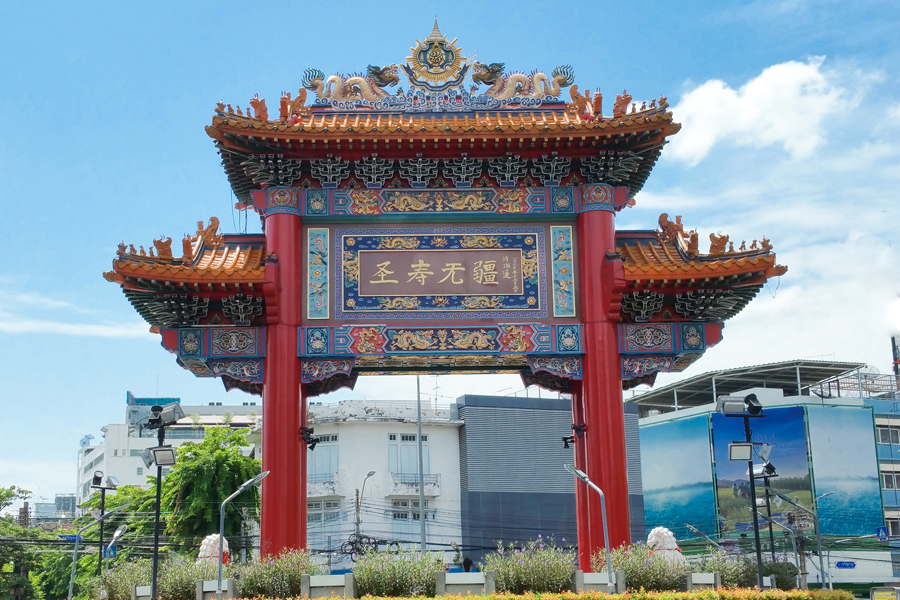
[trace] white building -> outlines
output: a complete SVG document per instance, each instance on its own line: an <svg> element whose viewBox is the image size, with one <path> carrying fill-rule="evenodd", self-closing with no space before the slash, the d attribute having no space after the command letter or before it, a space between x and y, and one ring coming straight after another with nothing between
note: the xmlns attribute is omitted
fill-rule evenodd
<svg viewBox="0 0 900 600"><path fill-rule="evenodd" d="M360 490L359 517L361 533L386 542L400 542L405 547L411 547L420 541L418 455L416 403L408 401L380 401L347 400L334 404L310 403L309 421L319 442L308 455L308 544L312 550L338 550L356 529L357 508L356 493ZM463 422L452 418L450 406L423 406L422 435L426 536L428 549L451 551L450 543L461 541L459 430ZM349 559L344 554L331 558L334 569L349 567ZM260 447L261 431L247 437Z"/></svg>
<svg viewBox="0 0 900 600"><path fill-rule="evenodd" d="M126 423L109 424L101 428L102 440L96 445L91 444L92 436L85 436L79 449L76 485L76 502L79 506L93 494L91 487L94 472L101 471L104 477L114 476L121 485L148 486L146 476L156 474L145 468L141 455L142 450L157 446L157 431L146 429L145 425L151 406L179 402L179 398L136 398L128 391L126 398ZM227 422L233 427L247 427L254 424L262 408L254 402L247 402L240 406L216 404L192 406L183 404L182 408L187 416L166 429L166 443L176 447L184 442L202 440L205 434L203 426L221 425ZM169 471L165 467L163 476Z"/></svg>

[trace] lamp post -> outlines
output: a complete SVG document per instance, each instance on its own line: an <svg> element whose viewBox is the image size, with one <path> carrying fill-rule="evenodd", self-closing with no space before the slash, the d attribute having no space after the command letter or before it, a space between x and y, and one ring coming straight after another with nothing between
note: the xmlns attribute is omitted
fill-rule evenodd
<svg viewBox="0 0 900 600"><path fill-rule="evenodd" d="M422 415L420 385L420 376L417 374L417 430L418 464L419 510L421 552L424 554L426 550L426 532L425 511L424 488L424 465L422 439Z"/></svg>
<svg viewBox="0 0 900 600"><path fill-rule="evenodd" d="M762 406L755 394L750 394L743 398L726 396L718 397L716 411L727 417L743 418L746 442L729 445L730 460L738 460L737 456L732 456L732 446L736 449L751 450L740 459L747 459L750 494L753 510L754 540L755 538L757 565L758 587L763 588L764 582L758 514L756 508L756 494L755 477L752 450L752 432L750 425L750 418L764 418L765 416L762 412Z"/></svg>
<svg viewBox="0 0 900 600"><path fill-rule="evenodd" d="M251 487L262 481L270 472L266 471L245 482L232 494L223 501L220 510L219 551L218 556L218 565L217 588L216 597L220 600L222 599L222 583L224 544L225 512L225 507L227 503Z"/></svg>
<svg viewBox="0 0 900 600"><path fill-rule="evenodd" d="M797 550L796 535L792 529L772 519L770 513L767 519L770 529L773 524L785 530L786 534L790 536L795 558L795 564L798 570L797 583L798 587L800 587L800 568L799 555Z"/></svg>
<svg viewBox="0 0 900 600"><path fill-rule="evenodd" d="M127 530L127 524L122 524L117 528L112 537L106 549L103 553L103 557L105 558L105 572L108 572L109 551L113 546L119 537L124 534ZM101 525L102 528L102 522Z"/></svg>
<svg viewBox="0 0 900 600"><path fill-rule="evenodd" d="M588 478L587 474L570 464L565 464L565 469L592 488L600 495L601 507L601 515L603 526L604 541L606 556L606 568L608 579L607 589L608 593L615 593L615 586L612 573L606 512L605 499L603 491Z"/></svg>
<svg viewBox="0 0 900 600"><path fill-rule="evenodd" d="M360 515L360 507L364 492L366 481L377 472L373 470L370 470L364 479L361 492L357 488L355 518L356 534L359 535L360 531L360 526L361 522Z"/></svg>
<svg viewBox="0 0 900 600"><path fill-rule="evenodd" d="M107 476L105 487L103 484L103 472L98 470L93 473L91 488L100 490L101 494L101 502L100 511L102 515L105 511L105 495L107 490L115 490L118 486L118 480L112 476ZM101 519L99 531L99 546L101 554L101 560L98 560L97 571L97 575L100 576L102 571L103 544L104 524Z"/></svg>
<svg viewBox="0 0 900 600"><path fill-rule="evenodd" d="M73 557L73 561L70 578L67 600L73 600L73 592L74 580L77 564L79 543L81 538L81 533L85 531L92 526L105 520L124 509L125 505L118 508L105 514L101 514L99 518L84 527L78 531L75 537L75 544Z"/></svg>
<svg viewBox="0 0 900 600"><path fill-rule="evenodd" d="M158 600L158 590L157 586L160 521L161 488L162 470L163 466L173 466L176 461L176 453L174 448L164 445L165 439L165 427L174 424L185 415L178 402L162 406L156 405L152 407L148 420L147 429L158 429L158 447L147 449L141 453L145 464L149 469L154 463L157 465L155 509L154 544L152 562L151 593L151 600Z"/></svg>
<svg viewBox="0 0 900 600"><path fill-rule="evenodd" d="M766 486L766 490L780 497L785 501L808 514L813 518L816 534L817 548L817 552L819 556L819 567L822 580L822 585L824 589L824 580L825 576L824 571L823 559L821 541L821 534L817 512L809 510L782 493L776 490ZM835 493L829 492L818 497L814 500L814 504L820 499Z"/></svg>

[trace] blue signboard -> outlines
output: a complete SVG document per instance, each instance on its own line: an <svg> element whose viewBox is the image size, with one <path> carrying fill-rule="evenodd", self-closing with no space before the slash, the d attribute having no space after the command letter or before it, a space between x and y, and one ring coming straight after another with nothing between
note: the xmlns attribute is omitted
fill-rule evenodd
<svg viewBox="0 0 900 600"><path fill-rule="evenodd" d="M852 561L839 561L835 564L838 569L853 569L856 567L856 563Z"/></svg>
<svg viewBox="0 0 900 600"><path fill-rule="evenodd" d="M117 546L108 546L104 548L104 559L115 559L117 556Z"/></svg>
<svg viewBox="0 0 900 600"><path fill-rule="evenodd" d="M887 527L876 527L876 534L878 541L888 541L888 536Z"/></svg>
<svg viewBox="0 0 900 600"><path fill-rule="evenodd" d="M84 539L80 537L82 536L74 535L58 535L59 538L65 541L72 542L76 542L76 541L80 542Z"/></svg>

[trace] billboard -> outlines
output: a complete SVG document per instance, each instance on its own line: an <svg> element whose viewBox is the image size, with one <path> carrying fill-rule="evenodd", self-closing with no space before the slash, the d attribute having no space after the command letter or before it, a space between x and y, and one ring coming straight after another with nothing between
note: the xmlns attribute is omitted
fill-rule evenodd
<svg viewBox="0 0 900 600"><path fill-rule="evenodd" d="M690 524L708 535L714 535L716 531L715 499L711 464L708 419L706 415L644 426L640 430L640 441L645 520L647 532L660 525L670 529L678 539L696 537L685 525Z"/></svg>
<svg viewBox="0 0 900 600"><path fill-rule="evenodd" d="M818 503L818 511L823 534L838 536L857 536L874 534L877 527L884 525L872 409L866 407L807 406L811 445L811 453L816 485L816 494L821 497Z"/></svg>
<svg viewBox="0 0 900 600"><path fill-rule="evenodd" d="M804 407L766 408L764 418L750 418L751 440L756 443L765 443L773 446L770 462L776 467L777 477L770 478L770 487L777 489L803 506L811 506L812 492L804 414ZM728 443L746 440L744 419L712 412L711 417L715 463L716 489L721 534L753 531L748 468L747 461L729 461ZM791 518L791 505L772 506L772 517L774 521L787 525ZM810 527L809 522L798 513L796 521L800 527ZM757 497L764 497L762 480L757 478ZM762 463L754 454L754 465ZM761 509L760 516L765 518L767 510Z"/></svg>

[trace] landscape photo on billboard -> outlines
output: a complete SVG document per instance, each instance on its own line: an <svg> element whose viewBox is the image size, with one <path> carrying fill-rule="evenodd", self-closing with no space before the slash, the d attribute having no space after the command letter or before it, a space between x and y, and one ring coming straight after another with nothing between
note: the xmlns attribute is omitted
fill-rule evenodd
<svg viewBox="0 0 900 600"><path fill-rule="evenodd" d="M694 417L640 427L640 440L645 520L647 532L658 526L663 526L671 530L678 539L698 537L686 526L689 524L708 535L716 535L716 518L707 414Z"/></svg>
<svg viewBox="0 0 900 600"><path fill-rule="evenodd" d="M875 442L872 409L865 407L808 406L808 414L813 470L815 476L816 494L821 497L818 503L819 518L823 534L837 536L859 536L875 534L877 528L884 524L879 471Z"/></svg>
<svg viewBox="0 0 900 600"><path fill-rule="evenodd" d="M776 469L777 476L769 478L769 485L803 506L811 506L812 493L804 412L803 407L765 408L763 418L750 418L751 441L757 444L768 444L774 447L769 460ZM753 520L748 461L729 461L729 443L746 441L745 420L740 417L730 417L714 412L711 417L715 463L716 489L720 528L723 535L753 531ZM795 523L800 528L810 528L811 524L801 511L795 511L791 505L770 497L772 521L787 526ZM764 479L756 479L756 498L765 498ZM760 522L763 527L768 516L766 508L759 508ZM760 445L754 446L754 465L765 464L757 456Z"/></svg>

